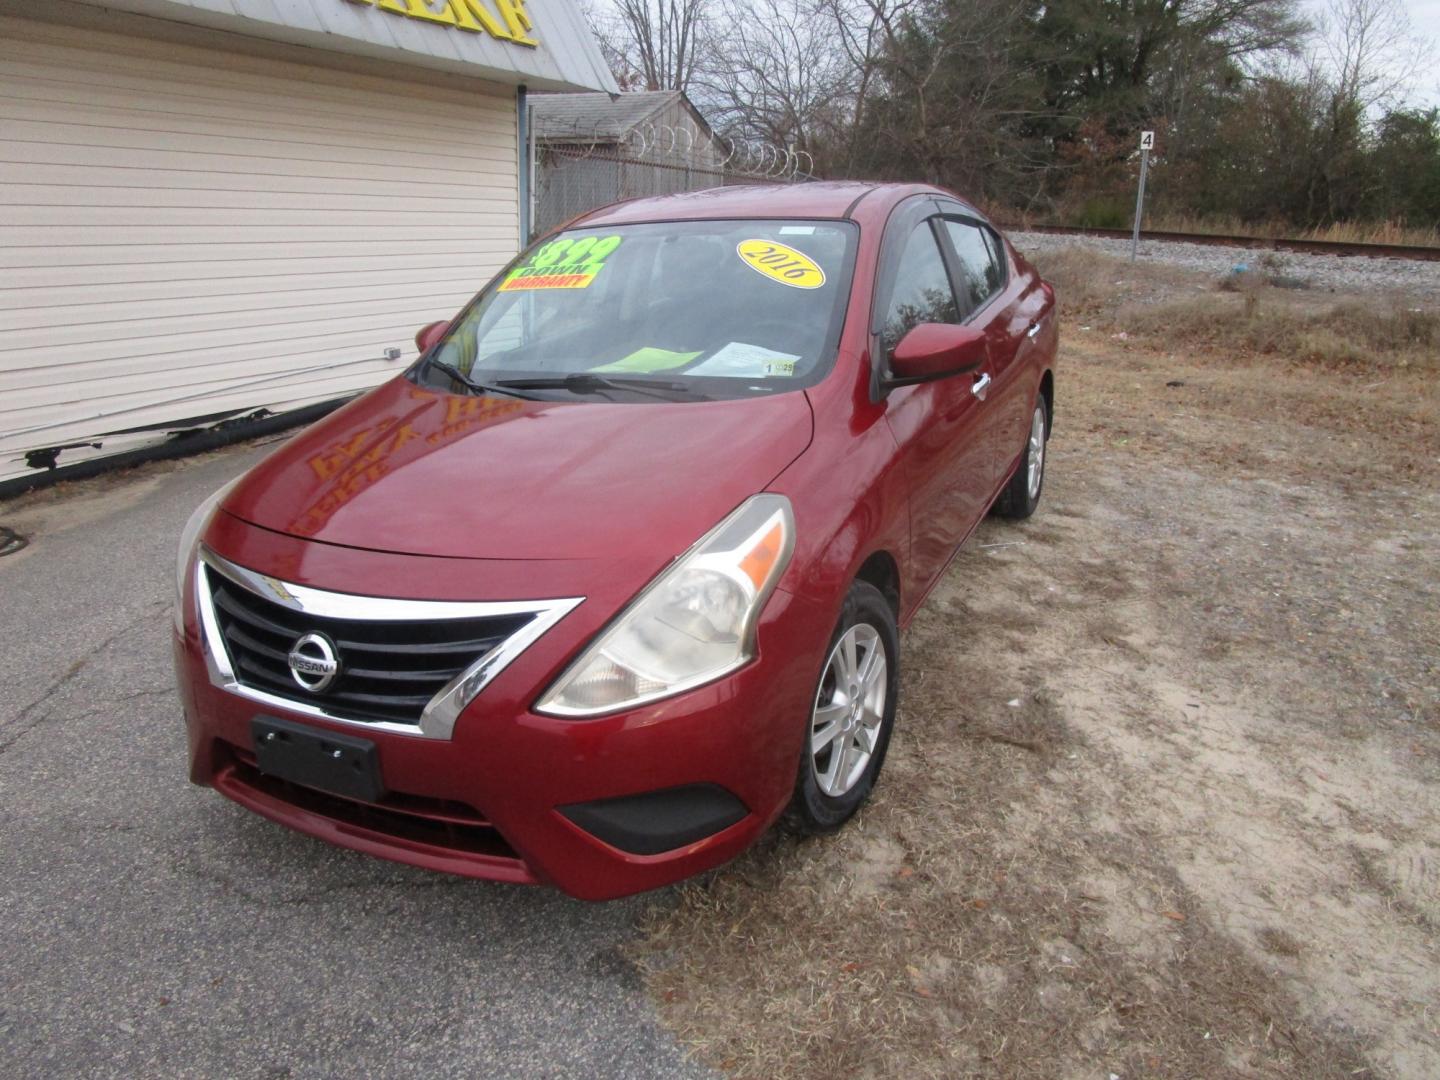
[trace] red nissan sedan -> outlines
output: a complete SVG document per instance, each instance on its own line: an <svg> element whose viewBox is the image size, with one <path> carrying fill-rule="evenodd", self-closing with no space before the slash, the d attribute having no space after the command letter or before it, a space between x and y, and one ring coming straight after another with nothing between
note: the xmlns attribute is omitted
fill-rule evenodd
<svg viewBox="0 0 1440 1080"><path fill-rule="evenodd" d="M297 831L377 856L477 878L551 884L579 898L604 899L664 885L734 858L784 813L801 831L832 831L854 814L876 782L895 723L901 630L985 513L1027 518L1041 498L1057 339L1053 291L975 207L940 189L919 186L819 183L784 187L727 188L618 204L589 214L525 251L452 320L420 331L421 358L409 371L331 414L206 502L185 527L179 555L175 654L194 781Z"/></svg>

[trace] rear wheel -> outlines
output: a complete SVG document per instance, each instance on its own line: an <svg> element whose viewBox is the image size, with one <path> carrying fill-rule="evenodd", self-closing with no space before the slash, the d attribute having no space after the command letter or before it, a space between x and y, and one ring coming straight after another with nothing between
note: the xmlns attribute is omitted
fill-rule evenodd
<svg viewBox="0 0 1440 1080"><path fill-rule="evenodd" d="M801 833L820 833L835 830L854 814L869 795L882 764L894 719L898 687L898 634L894 614L882 592L867 582L854 582L847 594L839 622L831 640L814 699L788 818Z"/></svg>
<svg viewBox="0 0 1440 1080"><path fill-rule="evenodd" d="M1010 481L995 503L994 511L998 516L1015 520L1022 520L1032 515L1038 505L1043 487L1048 431L1048 416L1045 402L1042 398L1035 401L1024 457Z"/></svg>

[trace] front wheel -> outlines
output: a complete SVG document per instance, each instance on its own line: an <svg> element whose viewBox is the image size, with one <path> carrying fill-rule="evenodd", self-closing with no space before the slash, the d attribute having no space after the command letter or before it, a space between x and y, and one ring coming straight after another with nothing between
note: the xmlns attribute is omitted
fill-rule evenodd
<svg viewBox="0 0 1440 1080"><path fill-rule="evenodd" d="M995 503L994 510L997 516L1014 520L1022 520L1031 516L1038 505L1043 487L1048 430L1048 415L1043 397L1035 402L1024 458L1009 482Z"/></svg>
<svg viewBox="0 0 1440 1080"><path fill-rule="evenodd" d="M869 795L883 762L895 713L898 693L898 634L894 613L882 592L867 582L854 582L847 594L838 624L831 639L813 703L788 819L798 831L814 834L835 830L856 812Z"/></svg>

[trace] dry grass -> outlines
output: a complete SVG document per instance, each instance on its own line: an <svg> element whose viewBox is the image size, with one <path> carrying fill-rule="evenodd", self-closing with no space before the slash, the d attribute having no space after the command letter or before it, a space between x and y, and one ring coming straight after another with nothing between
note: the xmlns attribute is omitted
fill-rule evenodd
<svg viewBox="0 0 1440 1080"><path fill-rule="evenodd" d="M1121 261L1082 246L1071 246L1030 255L1031 260L1044 278L1054 285L1063 319L1070 321L1110 311L1114 306L1117 291L1128 269Z"/></svg>
<svg viewBox="0 0 1440 1080"><path fill-rule="evenodd" d="M1273 288L1265 277L1286 272L1283 264L1258 266L1256 273L1237 283L1164 267L1140 267L1085 248L1069 247L1042 254L1036 262L1055 285L1063 319L1062 337L1105 342L1126 352L1137 366L1169 378L1176 368L1199 363L1203 371L1203 407L1270 425L1306 424L1318 441L1330 433L1367 442L1337 460L1337 467L1357 482L1414 478L1426 458L1440 458L1440 312L1399 301L1362 301ZM1244 451L1203 429L1192 434L1193 451L1219 464ZM1309 468L1308 460L1281 458L1280 468Z"/></svg>
<svg viewBox="0 0 1440 1080"><path fill-rule="evenodd" d="M1184 275L1129 277L1111 260L1073 249L1043 259L1065 305L1063 395L1044 512L1020 529L988 523L906 632L897 734L874 802L839 835L809 841L773 834L733 865L654 901L635 957L666 1021L701 1059L738 1077L1330 1077L1435 1075L1440 1040L1423 1002L1436 991L1433 926L1406 912L1423 909L1435 828L1433 791L1412 775L1440 755L1424 657L1435 636L1434 604L1402 568L1428 541L1395 485L1433 486L1436 459L1414 451L1436 445L1436 379L1393 358L1415 334L1342 311L1338 331L1376 343L1389 359L1353 369L1251 344L1242 356L1205 305L1246 303L1206 282L1181 353L1156 324L1139 329L1147 289L1188 308ZM1379 847L1380 837L1422 860L1356 862L1355 844ZM1355 759L1355 717L1364 717L1364 739L1402 727L1369 757ZM1293 312L1302 329L1331 328L1329 304ZM1387 680L1383 712L1366 696L1376 671Z"/></svg>
<svg viewBox="0 0 1440 1080"><path fill-rule="evenodd" d="M1112 321L1119 307L1133 299L1153 300L1157 295L1194 293L1197 275L1192 272L1164 264L1146 264L1139 266L1078 244L1032 254L1030 258L1045 278L1055 286L1060 309L1067 329L1092 320Z"/></svg>
<svg viewBox="0 0 1440 1080"><path fill-rule="evenodd" d="M1055 284L1066 316L1096 321L1108 329L1139 337L1155 347L1195 349L1237 357L1259 355L1297 364L1383 373L1396 369L1440 370L1440 310L1416 306L1404 300L1318 302L1285 286L1293 284L1283 260L1262 258L1253 272L1226 277L1207 290L1186 289L1178 296L1156 299L1157 269L1146 266L1142 277L1126 262L1078 247L1047 253L1036 259L1044 275Z"/></svg>
<svg viewBox="0 0 1440 1080"><path fill-rule="evenodd" d="M1300 365L1355 369L1369 373L1412 367L1433 371L1440 367L1440 312L1413 308L1401 303L1377 304L1343 300L1318 311L1307 311L1273 289L1258 288L1235 295L1218 294L1154 305L1122 307L1115 322L1130 334L1137 334L1167 349L1200 349L1242 356L1257 354Z"/></svg>
<svg viewBox="0 0 1440 1080"><path fill-rule="evenodd" d="M1310 1031L1263 969L1197 914L1175 874L1141 848L1093 831L1087 791L1060 792L1048 779L1074 739L1043 694L1013 708L1002 705L988 659L957 656L948 637L958 615L953 611L922 616L908 634L902 731L874 805L836 837L805 841L775 835L726 871L680 890L678 908L660 903L649 915L640 963L665 1014L707 1062L740 1077L1184 1076L1271 1075L1340 1079L1365 1066L1347 1042ZM1005 722L978 719L998 706Z"/></svg>
<svg viewBox="0 0 1440 1080"><path fill-rule="evenodd" d="M1326 226L1307 229L1297 229L1281 223L1263 223L1245 222L1237 218L1162 214L1147 216L1144 224L1147 229L1213 235L1243 236L1276 239L1295 239L1353 243L1394 244L1398 245L1440 247L1440 228L1409 226L1402 222L1337 222Z"/></svg>
<svg viewBox="0 0 1440 1080"><path fill-rule="evenodd" d="M1418 226L1396 221L1370 222L1338 222L1314 228L1297 228L1281 222L1247 222L1237 217L1217 215L1205 216L1159 213L1148 210L1143 223L1145 231L1186 233L1210 236L1247 237L1261 239L1292 239L1352 243L1388 244L1425 247L1440 247L1440 228L1427 225ZM1084 218L1084 214L1059 217L1018 213L1003 207L981 206L993 220L1006 222L1008 228L1022 230L1031 225L1073 226ZM1133 202L1115 204L1120 219L1106 222L1107 227L1129 229Z"/></svg>

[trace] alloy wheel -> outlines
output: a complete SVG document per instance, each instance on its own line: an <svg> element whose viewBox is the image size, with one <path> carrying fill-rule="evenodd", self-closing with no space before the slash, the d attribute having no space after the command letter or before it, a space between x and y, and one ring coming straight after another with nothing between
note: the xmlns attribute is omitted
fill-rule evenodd
<svg viewBox="0 0 1440 1080"><path fill-rule="evenodd" d="M872 625L861 623L847 628L830 653L813 709L810 736L810 763L820 790L829 797L840 797L854 788L864 774L878 745L886 705L887 683L887 660L882 637Z"/></svg>
<svg viewBox="0 0 1440 1080"><path fill-rule="evenodd" d="M1046 437L1046 423L1044 404L1038 404L1033 415L1028 445L1027 466L1027 490L1029 499L1033 502L1039 493L1043 477Z"/></svg>

